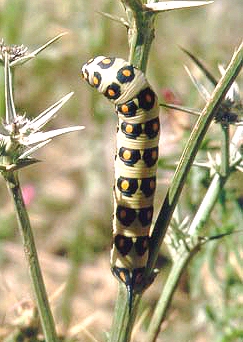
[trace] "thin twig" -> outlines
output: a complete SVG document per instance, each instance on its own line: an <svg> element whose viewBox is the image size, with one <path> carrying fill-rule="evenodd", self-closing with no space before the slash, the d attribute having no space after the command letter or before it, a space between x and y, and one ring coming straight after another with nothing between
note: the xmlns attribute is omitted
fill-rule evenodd
<svg viewBox="0 0 243 342"><path fill-rule="evenodd" d="M190 137L181 157L180 161L178 165L170 187L166 195L165 200L159 213L156 221L151 239L151 253L147 267L149 275L153 271L158 255L160 247L179 197L189 172L201 143L206 134L207 130L215 115L222 100L242 68L243 60L243 44L242 42L229 64L225 74L221 78L210 99L203 110L194 127Z"/></svg>
<svg viewBox="0 0 243 342"><path fill-rule="evenodd" d="M42 275L40 267L37 253L35 245L34 239L30 222L23 199L18 178L17 173L8 172L5 176L6 181L13 198L17 216L18 218L19 228L23 241L24 250L27 261L29 268L30 275L35 294L38 311L39 313L46 342L58 342L57 338L54 321L51 311Z"/></svg>
<svg viewBox="0 0 243 342"><path fill-rule="evenodd" d="M217 173L214 176L207 192L189 229L189 233L192 241L196 242L194 248L188 250L186 246L182 245L181 250L179 250L167 280L160 299L155 310L148 329L147 342L155 342L157 338L162 323L166 315L167 310L170 304L172 297L182 273L190 259L200 248L200 242L197 238L201 228L203 227L212 210L223 187L232 170L228 169L228 174L223 176ZM160 213L160 220L162 220L163 212L166 213L164 219L169 219L172 214L175 207L175 202L178 198L190 167L192 164L198 148L206 132L207 127L210 123L209 119L212 119L221 101L227 92L229 88L241 70L243 63L243 42L233 57L227 69L226 74L222 77L213 94L210 101L206 106L191 135L189 142L192 146L187 145L177 169L172 184L171 191L168 191L165 202ZM154 244L156 239L162 238L162 235L166 232L158 232L158 219L157 223L156 231L152 234L160 234L160 237L154 235ZM154 256L150 261L153 266ZM170 214L164 209L171 210Z"/></svg>

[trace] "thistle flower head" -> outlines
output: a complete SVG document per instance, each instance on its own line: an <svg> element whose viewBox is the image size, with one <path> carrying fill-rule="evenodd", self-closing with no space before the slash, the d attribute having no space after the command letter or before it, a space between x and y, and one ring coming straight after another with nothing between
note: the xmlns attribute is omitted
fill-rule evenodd
<svg viewBox="0 0 243 342"><path fill-rule="evenodd" d="M0 61L3 62L5 62L4 61L6 54L8 58L10 62L10 63L16 60L17 59L22 58L26 55L28 48L23 45L9 45L11 46L5 45L3 38L0 42Z"/></svg>
<svg viewBox="0 0 243 342"><path fill-rule="evenodd" d="M215 118L215 121L224 124L224 123L229 124L242 124L243 104L243 102L241 98L240 90L238 84L234 82L227 93L224 100L222 102L217 114ZM219 65L219 69L222 76L225 74L225 70L223 66Z"/></svg>
<svg viewBox="0 0 243 342"><path fill-rule="evenodd" d="M216 114L215 118L215 122L220 123L223 125L235 124L236 125L242 124L243 102L241 98L240 91L238 86L236 82L234 82L227 93L224 99L221 103ZM200 60L191 53L184 49L182 49L195 63L204 74L208 80L212 83L213 86L216 86L218 82L217 80L204 65ZM208 101L210 97L210 93L208 91L201 82L196 79L187 67L186 70L190 77L193 83L204 100ZM225 71L222 65L219 65L219 69L222 76L224 75Z"/></svg>
<svg viewBox="0 0 243 342"><path fill-rule="evenodd" d="M26 115L21 115L16 113L13 95L12 80L11 67L11 63L18 64L19 60L23 61L26 56L27 49L21 45L20 47L14 46L7 47L3 43L0 47L2 54L2 61L4 62L5 84L5 119L0 128L0 171L5 172L11 170L15 170L31 164L38 161L30 156L34 153L34 152L52 140L52 138L66 133L83 129L83 126L67 127L68 128L57 129L45 132L41 130L57 113L57 112L69 99L74 94L71 92L62 98L33 119L29 119Z"/></svg>
<svg viewBox="0 0 243 342"><path fill-rule="evenodd" d="M241 97L239 88L236 82L234 82L227 93L223 101L222 101L214 118L216 123L219 123L224 126L231 124L238 125L242 125L243 101ZM192 60L202 72L206 77L209 82L216 88L218 81L198 58L190 52L183 48L181 48ZM207 102L210 98L210 92L206 88L192 73L189 68L185 66L185 69L193 83L196 88L203 99ZM166 108L179 110L183 112L197 116L198 116L202 113L200 111L182 106L177 104L172 103L160 104ZM219 69L222 76L225 72L224 68L219 64Z"/></svg>
<svg viewBox="0 0 243 342"><path fill-rule="evenodd" d="M28 52L28 48L23 45L7 45L5 44L3 39L1 39L0 44L0 64L2 61L3 65L6 57L9 61L9 63L10 67L14 67L18 65L22 64L32 59L45 49L58 40L63 36L67 34L68 33L64 32L56 36L52 39L35 50L31 52Z"/></svg>

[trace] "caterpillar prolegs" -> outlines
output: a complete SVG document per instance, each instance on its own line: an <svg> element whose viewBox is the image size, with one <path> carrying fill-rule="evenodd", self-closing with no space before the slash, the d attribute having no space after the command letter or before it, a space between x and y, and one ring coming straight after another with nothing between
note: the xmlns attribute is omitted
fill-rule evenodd
<svg viewBox="0 0 243 342"><path fill-rule="evenodd" d="M111 269L114 275L126 285L128 292L130 310L131 308L134 290L142 281L145 268L148 258L149 234L153 213L153 202L156 185L156 175L158 155L158 145L160 128L159 115L159 109L157 97L141 71L122 59L100 56L88 61L82 68L82 75L85 80L114 103L118 118L117 141L117 149L115 159L114 211L113 226L113 245L111 253Z"/></svg>

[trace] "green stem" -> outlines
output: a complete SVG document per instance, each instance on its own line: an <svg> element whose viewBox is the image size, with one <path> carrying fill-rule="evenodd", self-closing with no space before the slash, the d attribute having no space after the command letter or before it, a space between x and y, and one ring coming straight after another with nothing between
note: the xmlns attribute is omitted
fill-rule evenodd
<svg viewBox="0 0 243 342"><path fill-rule="evenodd" d="M230 160L229 155L229 124L225 124L227 125L221 125L222 131L222 135L221 158L222 158L221 165L221 174L223 177L227 175L229 170L229 164Z"/></svg>
<svg viewBox="0 0 243 342"><path fill-rule="evenodd" d="M172 300L173 295L176 289L181 276L191 258L200 250L200 240L197 239L201 229L206 226L205 224L211 213L223 187L228 177L223 177L217 173L216 173L213 178L201 204L192 222L188 231L188 235L192 237L192 241L196 241L192 249L188 249L186 246L182 245L181 249L177 251L177 255L169 274L161 296L157 304L150 322L146 342L155 342L158 336L162 322L164 321L166 314ZM227 176L231 175L229 172Z"/></svg>
<svg viewBox="0 0 243 342"><path fill-rule="evenodd" d="M144 11L140 1L136 0L122 0L125 7L129 24L128 36L129 46L129 62L141 70L142 70L145 74L150 50L154 37L154 27L155 13L147 11Z"/></svg>
<svg viewBox="0 0 243 342"><path fill-rule="evenodd" d="M51 312L45 287L39 263L33 235L28 214L24 203L20 186L17 173L7 172L5 175L8 187L13 197L14 202L17 215L18 219L19 227L20 231L23 241L24 250L28 265L31 279L36 299L38 311L39 313L46 342L56 342L58 341L56 333L55 328L54 320Z"/></svg>
<svg viewBox="0 0 243 342"><path fill-rule="evenodd" d="M221 190L223 187L227 179L227 177L223 177L217 173L216 173L213 178L207 191L197 211L196 215L195 215L188 231L189 236L194 236L199 234L200 230L204 227L213 208L215 204L216 203ZM228 175L229 177L229 172Z"/></svg>
<svg viewBox="0 0 243 342"><path fill-rule="evenodd" d="M129 314L128 310L127 295L127 291L123 283L119 283L117 301L116 299L116 304L114 312L112 328L110 337L109 341L112 342L122 342L120 341L126 342L130 341L134 322L136 317L137 309L140 299L141 295L137 295L134 299L134 304L131 313Z"/></svg>
<svg viewBox="0 0 243 342"><path fill-rule="evenodd" d="M162 295L159 300L153 313L153 315L150 321L150 325L149 325L146 337L146 342L155 342L160 331L161 324L165 318L165 316L170 305L174 292L176 289L181 276L189 261L191 257L191 252L185 249L182 253L178 254L177 261L173 265L169 275L164 286Z"/></svg>
<svg viewBox="0 0 243 342"><path fill-rule="evenodd" d="M147 266L147 270L149 277L152 271L153 272L160 248L162 242L180 195L190 169L192 165L201 143L224 97L242 68L243 62L243 42L242 42L228 66L225 73L220 80L213 93L210 99L203 110L194 127L190 137L181 157L173 178L171 186L166 195L165 200L159 213L156 221L154 227L151 239L151 252Z"/></svg>
<svg viewBox="0 0 243 342"><path fill-rule="evenodd" d="M130 51L129 58L129 62L131 63L144 72L146 71L149 53L154 36L154 20L155 14L153 13L144 12L140 0L122 0L125 7L129 24L129 28L128 35ZM129 312L126 287L119 283L118 293L112 326L111 331L110 342L130 342L131 334L137 311L137 308L140 301L141 295L136 295L134 299L134 303L132 311L129 315Z"/></svg>
<svg viewBox="0 0 243 342"><path fill-rule="evenodd" d="M195 243L191 250L188 250L187 246L182 245L181 249L178 254L168 277L160 299L154 312L148 331L146 342L152 342L156 341L162 323L166 315L167 310L170 305L173 296L182 273L192 256L199 250L200 242L197 238L202 227L203 227L211 212L224 185L230 174L239 160L235 159L230 168L227 168L227 173L223 178L220 174L216 173L213 178L206 194L189 228L189 234ZM191 166L195 156L195 149L198 148L202 137L197 137L197 132L204 136L206 127L209 123L207 117L212 116L217 109L224 94L225 95L233 81L240 71L243 63L243 43L241 45L228 67L225 76L221 80L215 90L211 100L206 106L191 135L189 141L193 146L187 145L180 162L174 177L175 183L172 183L172 198L170 198L170 190L166 197L165 202L159 215L159 223L163 226L162 218L166 221L170 219L175 208L175 201L177 200L186 177L185 171L189 171L189 165ZM235 136L232 140L232 156L236 155L235 147L238 144L235 138L242 136L236 131ZM164 232L160 232L156 229L154 233L155 240L161 238ZM154 261L151 257L150 268ZM242 133L242 128L237 129ZM204 114L206 118L201 118ZM228 164L230 159L228 154ZM182 184L178 181L180 180Z"/></svg>

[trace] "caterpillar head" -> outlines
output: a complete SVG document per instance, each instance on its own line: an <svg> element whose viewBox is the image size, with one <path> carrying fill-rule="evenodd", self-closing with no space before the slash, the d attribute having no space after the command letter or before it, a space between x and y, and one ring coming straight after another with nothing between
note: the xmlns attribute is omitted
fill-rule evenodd
<svg viewBox="0 0 243 342"><path fill-rule="evenodd" d="M92 86L96 88L100 92L104 94L107 98L115 103L123 102L134 97L140 89L144 87L147 83L143 73L132 65L120 58L99 56L89 60L83 67L82 70L82 77Z"/></svg>
<svg viewBox="0 0 243 342"><path fill-rule="evenodd" d="M85 64L84 64L82 68L81 73L82 78L86 81L92 86L98 88L100 84L101 80L102 79L98 76L97 75L97 67L101 61L105 59L105 57L103 56L97 56L99 57L92 58Z"/></svg>

